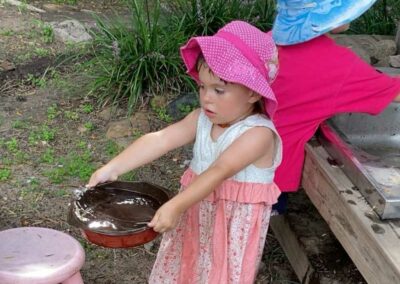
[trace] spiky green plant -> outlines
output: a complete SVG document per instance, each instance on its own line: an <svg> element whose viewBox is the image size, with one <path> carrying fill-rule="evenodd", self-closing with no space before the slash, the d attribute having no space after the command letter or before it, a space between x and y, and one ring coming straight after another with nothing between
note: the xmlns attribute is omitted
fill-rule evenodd
<svg viewBox="0 0 400 284"><path fill-rule="evenodd" d="M230 21L237 19L247 21L265 30L271 28L275 7L275 0L256 0L252 1L234 0L176 0L174 1L164 1L163 4L167 11L170 13L169 20L171 26L178 25L182 27L182 32L186 37L190 37L194 35L207 35L214 34L217 30Z"/></svg>
<svg viewBox="0 0 400 284"><path fill-rule="evenodd" d="M396 25L400 18L400 1L396 0L379 0L366 13L352 23L350 32L360 34L370 34L391 35L395 35Z"/></svg>
<svg viewBox="0 0 400 284"><path fill-rule="evenodd" d="M190 83L188 78L183 69L183 65L178 52L178 47L184 40L179 27L173 31L162 26L160 22L160 1L153 1L151 8L149 1L143 1L129 0L128 4L131 12L131 16L128 22L107 19L95 16L98 30L94 32L93 53L94 57L87 63L90 79L90 94L95 96L100 104L117 104L126 103L128 110L132 111L140 100L145 100L146 96L156 93L162 94L174 90L184 88Z"/></svg>

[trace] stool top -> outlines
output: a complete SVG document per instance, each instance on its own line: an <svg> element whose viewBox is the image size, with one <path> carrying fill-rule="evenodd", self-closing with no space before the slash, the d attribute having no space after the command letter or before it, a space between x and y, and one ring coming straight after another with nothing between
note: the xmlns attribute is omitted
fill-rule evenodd
<svg viewBox="0 0 400 284"><path fill-rule="evenodd" d="M0 283L31 283L38 281L34 283L48 283L46 282L40 282L40 279L54 279L54 283L61 282L80 270L84 263L85 256L84 251L79 242L68 234L53 229L37 227L22 227L0 231Z"/></svg>

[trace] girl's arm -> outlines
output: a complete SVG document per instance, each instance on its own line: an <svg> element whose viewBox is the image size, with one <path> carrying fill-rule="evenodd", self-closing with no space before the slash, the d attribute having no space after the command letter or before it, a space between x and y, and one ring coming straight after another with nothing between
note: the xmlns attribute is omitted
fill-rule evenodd
<svg viewBox="0 0 400 284"><path fill-rule="evenodd" d="M227 148L213 164L193 181L187 188L161 207L156 213L153 219L148 225L158 232L165 232L175 227L181 214L190 207L206 197L225 180L231 177L250 164L263 165L267 166L271 165L274 154L274 134L272 130L264 127L255 127L245 132Z"/></svg>
<svg viewBox="0 0 400 284"><path fill-rule="evenodd" d="M92 187L99 183L111 180L116 180L118 176L152 161L174 149L189 143L194 140L196 133L197 122L199 114L199 109L192 112L180 121L165 128L159 131L147 134L134 141L131 145L92 175L87 185L88 187Z"/></svg>

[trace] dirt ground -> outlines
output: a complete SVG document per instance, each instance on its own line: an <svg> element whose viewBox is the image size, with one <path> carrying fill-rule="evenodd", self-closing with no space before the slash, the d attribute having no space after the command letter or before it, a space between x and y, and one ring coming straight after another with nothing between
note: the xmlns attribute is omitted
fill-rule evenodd
<svg viewBox="0 0 400 284"><path fill-rule="evenodd" d="M24 226L38 226L52 228L69 233L80 241L86 252L86 262L81 272L86 283L145 283L154 262L160 239L146 245L130 249L112 249L95 246L83 239L79 231L67 223L68 204L74 190L83 186L92 172L120 151L133 137L111 140L106 137L108 123L125 118L125 110L115 110L110 114L107 109L97 109L94 102L85 97L83 90L75 89L74 82L80 78L71 78L71 69L55 70L50 77L46 67L54 65L54 58L67 50L68 46L56 41L47 43L43 35L43 23L73 18L90 25L93 21L88 11L109 14L113 8L122 14L126 12L118 1L78 1L73 5L64 5L67 1L26 1L40 9L46 4L54 5L44 14L35 13L0 2L0 207L0 230ZM297 204L289 216L303 234L304 244L308 242L314 266L321 275L325 275L325 283L363 283L362 277L332 236L328 237L329 229L302 194L293 200ZM189 146L172 152L151 164L126 175L121 179L150 181L176 192L179 185L179 179L191 155ZM256 283L299 283L286 257L271 231L267 238L266 247ZM156 130L167 124L149 109L144 108L139 112L148 119L148 126L136 129L137 134ZM301 212L308 212L308 218L296 220ZM335 277L330 277L335 273L342 273L342 277ZM325 255L332 255L329 260Z"/></svg>

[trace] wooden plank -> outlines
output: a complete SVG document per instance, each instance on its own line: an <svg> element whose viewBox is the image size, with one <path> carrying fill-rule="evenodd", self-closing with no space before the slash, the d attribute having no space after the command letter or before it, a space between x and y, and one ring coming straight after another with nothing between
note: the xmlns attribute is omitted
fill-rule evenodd
<svg viewBox="0 0 400 284"><path fill-rule="evenodd" d="M330 166L327 160L329 156L322 146L312 146L308 144L306 148L306 159L303 174L303 187L310 199L328 224L330 228L347 252L361 273L368 283L400 283L400 240L389 221L381 221L359 192L344 174L341 169Z"/></svg>
<svg viewBox="0 0 400 284"><path fill-rule="evenodd" d="M287 219L284 215L279 215L271 217L270 222L270 226L275 236L279 242L295 273L301 283L306 284L313 283L315 271L312 266L308 259L307 255L302 246L299 242L295 233L291 229Z"/></svg>

